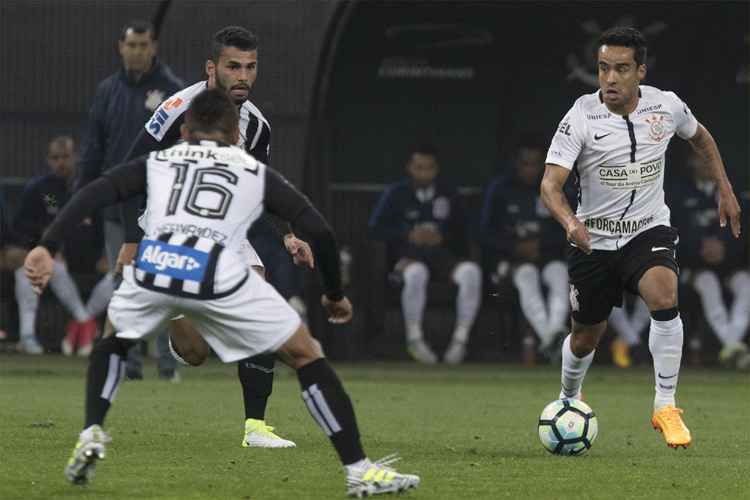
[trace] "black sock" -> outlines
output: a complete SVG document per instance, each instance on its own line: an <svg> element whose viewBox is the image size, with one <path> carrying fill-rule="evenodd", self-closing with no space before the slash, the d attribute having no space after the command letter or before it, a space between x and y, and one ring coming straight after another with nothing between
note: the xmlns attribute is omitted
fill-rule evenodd
<svg viewBox="0 0 750 500"><path fill-rule="evenodd" d="M352 404L338 377L324 357L312 362L297 370L298 377L303 391L302 395L305 403L313 418L329 437L340 458L343 465L349 465L365 458L366 456L361 445L359 432Z"/></svg>
<svg viewBox="0 0 750 500"><path fill-rule="evenodd" d="M126 352L133 345L132 341L120 339L110 336L99 341L90 355L86 386L86 402L85 429L94 424L102 425L111 403L116 395L118 387L124 376Z"/></svg>
<svg viewBox="0 0 750 500"><path fill-rule="evenodd" d="M246 418L261 420L265 420L265 413L268 399L272 392L273 384L275 355L274 353L256 355L238 362L238 375L242 387Z"/></svg>

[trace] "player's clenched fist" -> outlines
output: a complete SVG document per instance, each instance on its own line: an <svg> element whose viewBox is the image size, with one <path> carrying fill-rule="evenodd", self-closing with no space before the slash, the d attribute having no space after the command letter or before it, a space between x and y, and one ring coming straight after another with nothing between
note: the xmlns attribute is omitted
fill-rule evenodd
<svg viewBox="0 0 750 500"><path fill-rule="evenodd" d="M293 257L294 264L302 266L305 265L312 269L314 268L314 257L310 245L306 242L297 238L291 233L284 236L284 244L287 250Z"/></svg>
<svg viewBox="0 0 750 500"><path fill-rule="evenodd" d="M24 266L25 274L30 281L34 290L38 294L40 295L53 275L54 261L47 249L41 246L37 246L29 252L25 259Z"/></svg>
<svg viewBox="0 0 750 500"><path fill-rule="evenodd" d="M322 295L321 302L324 308L328 311L329 315L328 322L335 324L340 324L345 323L351 320L353 315L353 307L347 297L343 297L341 300L335 301L330 300L326 295Z"/></svg>
<svg viewBox="0 0 750 500"><path fill-rule="evenodd" d="M719 210L720 226L725 228L727 221L727 217L730 221L730 226L732 234L735 238L739 238L741 230L740 215L741 212L739 204L733 191L730 189L728 190L721 190L719 194L718 207Z"/></svg>
<svg viewBox="0 0 750 500"><path fill-rule="evenodd" d="M576 218L567 225L566 232L567 240L573 244L587 255L591 253L590 235L584 224L582 223Z"/></svg>

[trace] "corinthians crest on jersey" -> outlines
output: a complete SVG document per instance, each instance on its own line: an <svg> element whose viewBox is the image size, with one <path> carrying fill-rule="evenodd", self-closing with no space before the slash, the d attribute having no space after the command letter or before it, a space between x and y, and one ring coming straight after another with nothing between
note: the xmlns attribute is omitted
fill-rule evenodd
<svg viewBox="0 0 750 500"><path fill-rule="evenodd" d="M666 151L671 138L676 134L684 139L690 139L696 134L698 123L688 107L676 94L648 86L640 86L638 107L627 116L611 113L601 99L598 91L579 98L558 126L545 162L572 170L579 182L579 203L576 215L586 226L592 237L592 249L617 250L639 233L659 225L670 225L670 212L664 201L663 187Z"/></svg>

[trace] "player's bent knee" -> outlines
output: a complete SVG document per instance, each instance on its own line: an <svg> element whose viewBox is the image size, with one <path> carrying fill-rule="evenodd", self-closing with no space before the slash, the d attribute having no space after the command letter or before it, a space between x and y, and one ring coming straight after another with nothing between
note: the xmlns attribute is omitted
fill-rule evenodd
<svg viewBox="0 0 750 500"><path fill-rule="evenodd" d="M205 362L210 352L210 348L198 332L188 320L184 319L178 319L172 322L170 334L170 349L178 356L174 356L189 365L194 366L199 366Z"/></svg>
<svg viewBox="0 0 750 500"><path fill-rule="evenodd" d="M324 356L322 348L320 344L311 334L305 325L301 324L297 331L285 342L277 352L280 358L286 364L295 370Z"/></svg>
<svg viewBox="0 0 750 500"><path fill-rule="evenodd" d="M607 323L603 321L599 323L589 325L579 323L574 321L572 327L571 339L570 344L572 352L579 357L587 355L596 348L601 337L605 331Z"/></svg>
<svg viewBox="0 0 750 500"><path fill-rule="evenodd" d="M677 291L675 290L673 291L669 291L659 296L650 298L648 302L649 308L653 311L664 310L673 308L677 306Z"/></svg>

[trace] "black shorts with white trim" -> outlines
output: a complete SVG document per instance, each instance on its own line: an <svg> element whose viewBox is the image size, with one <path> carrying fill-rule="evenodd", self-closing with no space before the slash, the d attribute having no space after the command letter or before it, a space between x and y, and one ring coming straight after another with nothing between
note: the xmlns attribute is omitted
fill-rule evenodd
<svg viewBox="0 0 750 500"><path fill-rule="evenodd" d="M613 307L621 307L623 290L639 295L638 285L645 272L656 266L667 267L679 275L679 267L676 255L678 233L675 228L667 226L656 226L638 235L619 250L595 250L589 255L574 247L569 247L567 253L570 287L571 314L575 321L582 324L596 324L607 319Z"/></svg>

